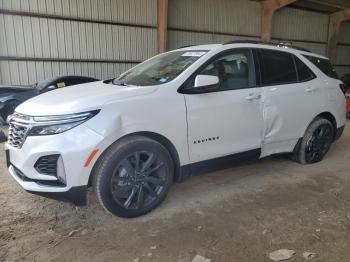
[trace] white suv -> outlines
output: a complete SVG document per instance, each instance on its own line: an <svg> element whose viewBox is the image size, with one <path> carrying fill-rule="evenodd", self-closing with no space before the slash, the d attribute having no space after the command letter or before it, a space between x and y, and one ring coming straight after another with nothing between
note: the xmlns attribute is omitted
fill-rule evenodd
<svg viewBox="0 0 350 262"><path fill-rule="evenodd" d="M314 163L322 160L333 142L340 137L345 125L345 98L340 88L340 83L327 58L302 50L290 47L250 42L236 42L222 44L186 47L158 55L129 70L116 79L79 85L43 94L20 105L9 120L10 125L6 152L9 171L15 180L27 191L54 196L63 196L80 204L84 203L87 186L92 185L102 206L108 211L121 217L133 217L145 214L160 204L165 197L173 181L180 181L189 175L203 172L214 168L261 158L274 154L289 153L295 161L304 164Z"/></svg>

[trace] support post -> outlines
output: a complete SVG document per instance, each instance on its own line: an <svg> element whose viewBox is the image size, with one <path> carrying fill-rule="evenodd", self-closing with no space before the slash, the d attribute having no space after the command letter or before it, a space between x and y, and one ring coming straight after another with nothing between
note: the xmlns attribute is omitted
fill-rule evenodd
<svg viewBox="0 0 350 262"><path fill-rule="evenodd" d="M261 2L261 41L266 42L271 42L272 28L273 15L275 11L279 9L296 1L297 0L266 0Z"/></svg>
<svg viewBox="0 0 350 262"><path fill-rule="evenodd" d="M157 8L158 10L158 52L161 53L166 51L167 41L167 26L168 6L168 0L158 0Z"/></svg>
<svg viewBox="0 0 350 262"><path fill-rule="evenodd" d="M346 10L337 12L330 15L328 32L327 47L327 54L331 61L334 63L336 62L336 50L338 39L339 29L343 21L350 20L350 9Z"/></svg>

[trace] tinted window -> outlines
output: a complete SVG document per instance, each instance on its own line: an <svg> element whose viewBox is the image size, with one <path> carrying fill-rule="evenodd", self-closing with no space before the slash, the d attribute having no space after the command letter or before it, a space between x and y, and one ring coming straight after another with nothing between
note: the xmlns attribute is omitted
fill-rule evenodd
<svg viewBox="0 0 350 262"><path fill-rule="evenodd" d="M297 82L297 75L292 55L290 53L271 50L260 50L261 64L261 69L262 85L270 85L285 84L290 83Z"/></svg>
<svg viewBox="0 0 350 262"><path fill-rule="evenodd" d="M301 61L298 57L294 56L296 68L297 68L298 77L298 81L301 82L309 81L310 80L314 78L315 78L315 76L311 70Z"/></svg>
<svg viewBox="0 0 350 262"><path fill-rule="evenodd" d="M213 75L218 77L220 81L220 89L224 90L237 89L247 88L252 87L256 85L255 78L255 71L252 54L251 50L245 49L242 50L238 49L233 51L228 52L218 57L212 62L209 64L199 73L196 75Z"/></svg>
<svg viewBox="0 0 350 262"><path fill-rule="evenodd" d="M321 70L323 73L332 78L338 79L338 76L336 72L333 68L329 60L316 57L310 56L306 56L305 54L305 57Z"/></svg>

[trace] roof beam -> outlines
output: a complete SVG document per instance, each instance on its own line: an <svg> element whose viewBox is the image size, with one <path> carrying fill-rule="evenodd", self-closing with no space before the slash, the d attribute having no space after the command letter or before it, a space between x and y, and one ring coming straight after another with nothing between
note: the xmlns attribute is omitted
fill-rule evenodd
<svg viewBox="0 0 350 262"><path fill-rule="evenodd" d="M158 52L161 53L166 51L167 42L167 38L168 10L168 0L158 0L157 6L158 16Z"/></svg>
<svg viewBox="0 0 350 262"><path fill-rule="evenodd" d="M329 7L340 9L347 9L348 7L344 5L337 4L322 0L323 1L319 0L305 0L308 2L313 3L324 6Z"/></svg>
<svg viewBox="0 0 350 262"><path fill-rule="evenodd" d="M337 12L330 15L330 17L328 31L327 50L327 54L333 63L335 63L336 59L336 49L338 41L339 30L342 23L347 20L350 20L350 9L345 10Z"/></svg>
<svg viewBox="0 0 350 262"><path fill-rule="evenodd" d="M272 30L272 26L273 16L274 12L283 7L292 3L296 1L297 0L266 0L261 2L261 34L260 34L262 42L270 42L271 40Z"/></svg>

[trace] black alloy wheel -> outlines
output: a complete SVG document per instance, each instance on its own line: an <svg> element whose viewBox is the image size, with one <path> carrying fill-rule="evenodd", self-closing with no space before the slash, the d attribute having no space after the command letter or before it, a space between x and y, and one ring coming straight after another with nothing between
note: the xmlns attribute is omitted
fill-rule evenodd
<svg viewBox="0 0 350 262"><path fill-rule="evenodd" d="M329 120L324 118L316 117L311 123L307 129L303 137L300 139L295 148L292 155L292 159L297 162L301 164L311 164L319 162L323 159L329 150L335 138L335 128L333 124Z"/></svg>
<svg viewBox="0 0 350 262"><path fill-rule="evenodd" d="M94 177L94 185L98 199L105 210L113 214L123 217L135 217L140 216L149 212L160 204L165 198L173 181L174 171L174 165L170 154L164 146L156 141L146 137L134 135L122 139L111 146L99 159L96 170L93 175Z"/></svg>
<svg viewBox="0 0 350 262"><path fill-rule="evenodd" d="M147 151L136 151L135 153L123 159L115 169L111 178L111 191L115 201L117 202L126 209L140 209L152 205L161 194L165 188L166 180L166 171L164 167L164 162L158 158L155 153Z"/></svg>
<svg viewBox="0 0 350 262"><path fill-rule="evenodd" d="M306 161L309 163L315 163L321 161L328 151L333 141L333 131L331 126L327 124L323 124L318 127L314 132L307 142L306 150L305 155Z"/></svg>

